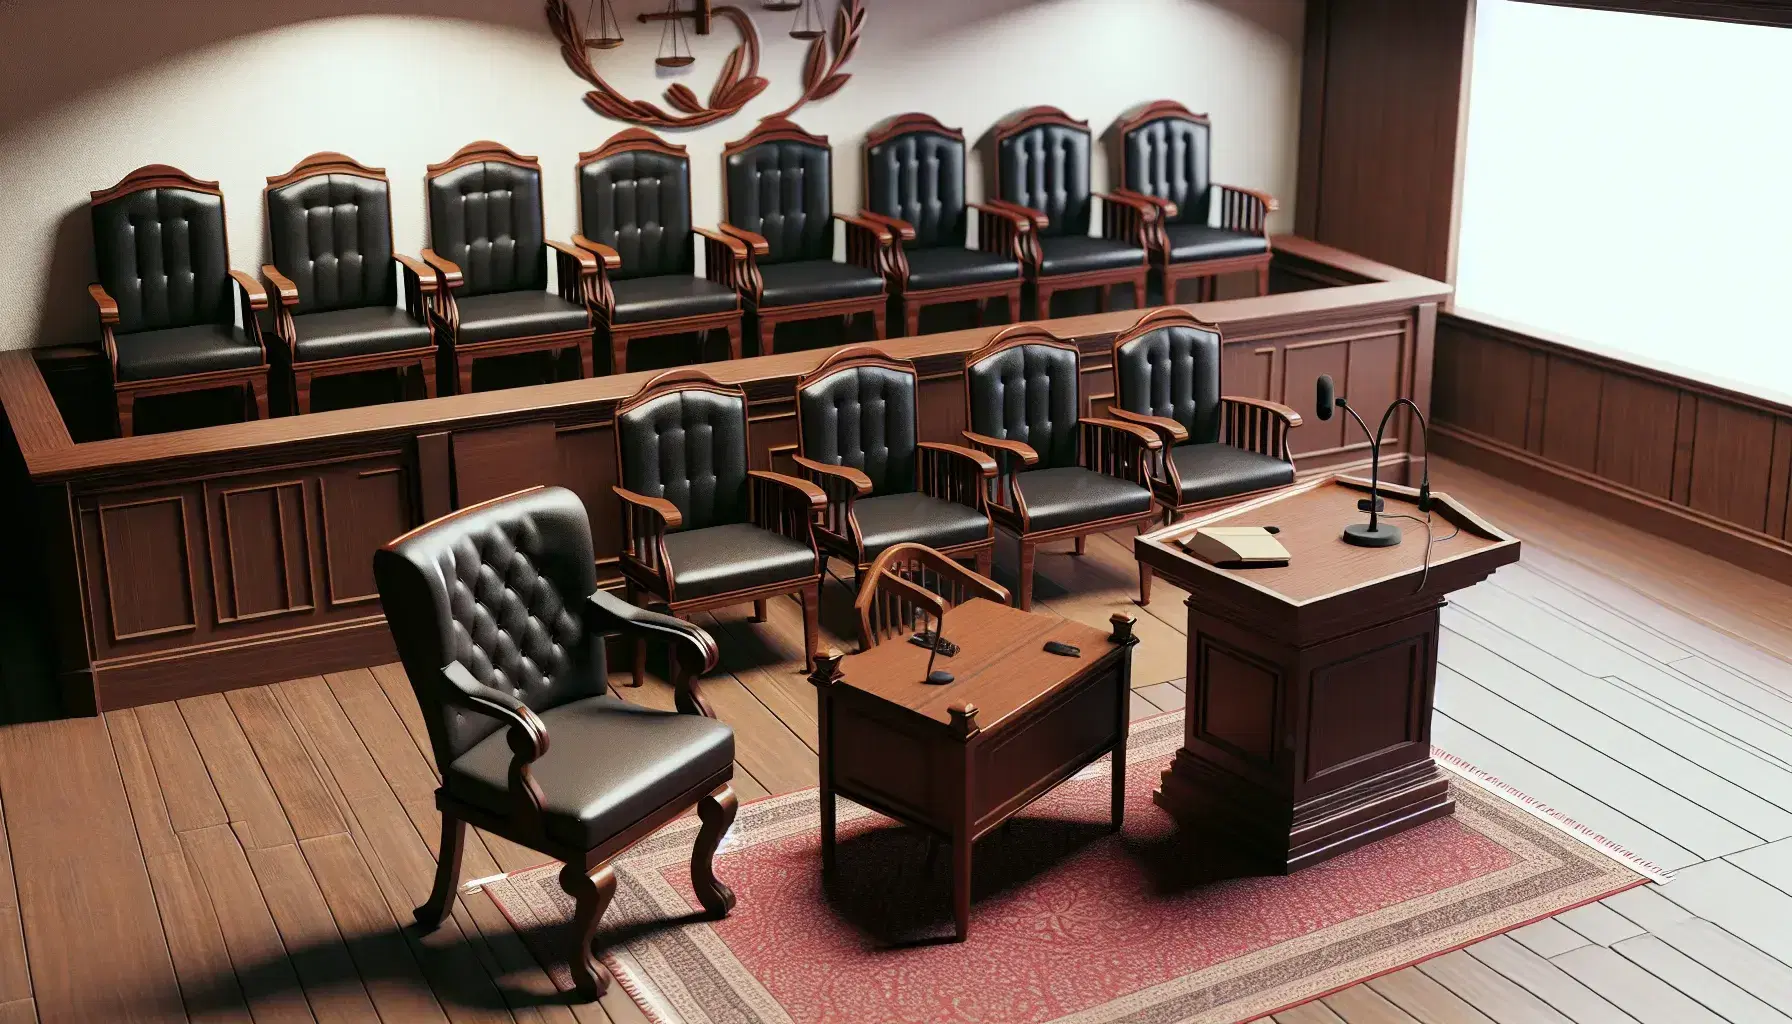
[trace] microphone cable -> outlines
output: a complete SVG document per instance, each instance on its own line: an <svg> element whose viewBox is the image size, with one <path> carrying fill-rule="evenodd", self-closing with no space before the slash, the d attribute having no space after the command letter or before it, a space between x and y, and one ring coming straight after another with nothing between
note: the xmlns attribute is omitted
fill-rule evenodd
<svg viewBox="0 0 1792 1024"><path fill-rule="evenodd" d="M1428 581L1434 543L1445 543L1456 538L1461 532L1460 524L1448 535L1441 538L1434 538L1432 514L1428 511L1423 519L1413 515L1396 513L1384 513L1382 518L1407 519L1419 523L1425 527L1427 534L1425 553L1423 559L1423 571L1420 579L1413 592L1415 596L1423 591Z"/></svg>

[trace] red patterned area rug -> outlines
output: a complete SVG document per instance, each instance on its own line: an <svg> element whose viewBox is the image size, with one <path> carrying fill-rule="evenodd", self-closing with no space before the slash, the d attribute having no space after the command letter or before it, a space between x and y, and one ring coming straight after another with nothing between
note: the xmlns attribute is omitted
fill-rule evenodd
<svg viewBox="0 0 1792 1024"><path fill-rule="evenodd" d="M1641 883L1643 875L1473 782L1452 779L1457 813L1285 877L1254 876L1216 844L1179 830L1150 796L1181 737L1180 714L1136 724L1130 744L1126 825L1119 834L1108 832L1109 773L1104 759L977 844L971 938L952 945L947 851L932 859L922 836L842 799L838 880L822 885L815 790L744 805L716 863L739 903L723 922L701 921L688 878L688 856L698 823L687 817L640 844L617 863L618 889L599 939L616 978L659 1024L988 1021L1006 1024L1239 1024ZM564 989L571 985L562 957L572 910L551 864L484 885Z"/></svg>

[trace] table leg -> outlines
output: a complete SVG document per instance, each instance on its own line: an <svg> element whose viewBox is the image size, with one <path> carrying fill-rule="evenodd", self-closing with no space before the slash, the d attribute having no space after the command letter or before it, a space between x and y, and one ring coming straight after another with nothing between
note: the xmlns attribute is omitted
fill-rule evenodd
<svg viewBox="0 0 1792 1024"><path fill-rule="evenodd" d="M1111 753L1111 830L1117 832L1123 827L1125 797L1126 739L1124 734Z"/></svg>
<svg viewBox="0 0 1792 1024"><path fill-rule="evenodd" d="M972 861L973 838L968 830L956 831L953 838L953 903L956 941L964 942L968 937L971 901Z"/></svg>
<svg viewBox="0 0 1792 1024"><path fill-rule="evenodd" d="M822 869L825 874L830 874L835 870L836 822L836 797L824 773L822 787L819 791Z"/></svg>

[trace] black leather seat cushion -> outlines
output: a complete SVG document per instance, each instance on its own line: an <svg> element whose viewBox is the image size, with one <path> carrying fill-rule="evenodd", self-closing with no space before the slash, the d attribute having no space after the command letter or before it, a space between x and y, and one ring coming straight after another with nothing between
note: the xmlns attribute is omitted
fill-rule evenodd
<svg viewBox="0 0 1792 1024"><path fill-rule="evenodd" d="M294 317L297 342L294 355L297 361L305 362L429 347L432 338L429 326L417 322L404 310L389 306L369 306L298 315Z"/></svg>
<svg viewBox="0 0 1792 1024"><path fill-rule="evenodd" d="M944 548L978 541L990 536L989 520L986 514L960 503L941 500L918 492L909 492L861 498L853 502L854 515L860 527L864 557L868 560L874 558L885 549L899 543L922 543L935 548Z"/></svg>
<svg viewBox="0 0 1792 1024"><path fill-rule="evenodd" d="M1170 244L1170 259L1175 262L1229 258L1267 253L1269 244L1261 235L1233 231L1201 224L1168 224L1166 228Z"/></svg>
<svg viewBox="0 0 1792 1024"><path fill-rule="evenodd" d="M746 522L668 533L664 541L676 597L681 600L762 586L814 575L817 570L816 556L812 548Z"/></svg>
<svg viewBox="0 0 1792 1024"><path fill-rule="evenodd" d="M839 263L829 260L808 260L781 264L761 264L759 268L763 283L763 292L758 304L763 307L782 306L854 298L876 296L884 291L884 281L878 273L851 264Z"/></svg>
<svg viewBox="0 0 1792 1024"><path fill-rule="evenodd" d="M1123 242L1084 236L1061 236L1038 238L1042 249L1041 276L1049 276L1144 266L1145 250Z"/></svg>
<svg viewBox="0 0 1792 1024"><path fill-rule="evenodd" d="M596 846L731 764L734 756L733 730L718 720L645 708L606 695L587 698L540 712L550 740L548 752L530 768L543 793L546 830L554 841L586 848ZM512 757L504 729L491 733L450 764L443 783L447 791L458 799L506 817L514 805L508 793L508 772Z"/></svg>
<svg viewBox="0 0 1792 1024"><path fill-rule="evenodd" d="M959 247L934 248L910 250L905 252L910 271L907 288L910 292L1018 279L1021 272L1020 263L991 253Z"/></svg>
<svg viewBox="0 0 1792 1024"><path fill-rule="evenodd" d="M611 281L615 301L614 322L629 323L670 319L724 312L738 308L738 294L732 289L700 277L682 273Z"/></svg>
<svg viewBox="0 0 1792 1024"><path fill-rule="evenodd" d="M469 343L536 336L591 329L585 306L568 302L553 293L533 289L456 298L460 316L457 341Z"/></svg>
<svg viewBox="0 0 1792 1024"><path fill-rule="evenodd" d="M1018 485L1026 503L1031 531L1039 531L1131 514L1142 514L1150 509L1151 494L1141 486L1081 467L1063 467L1026 472L1018 477Z"/></svg>
<svg viewBox="0 0 1792 1024"><path fill-rule="evenodd" d="M263 363L263 351L246 332L232 325L202 324L194 326L140 332L116 337L118 355L117 378L124 381L159 379L214 371L255 367Z"/></svg>
<svg viewBox="0 0 1792 1024"><path fill-rule="evenodd" d="M1222 443L1184 444L1170 451L1181 483L1180 502L1187 503L1205 501L1293 483L1295 478L1294 466L1285 461Z"/></svg>

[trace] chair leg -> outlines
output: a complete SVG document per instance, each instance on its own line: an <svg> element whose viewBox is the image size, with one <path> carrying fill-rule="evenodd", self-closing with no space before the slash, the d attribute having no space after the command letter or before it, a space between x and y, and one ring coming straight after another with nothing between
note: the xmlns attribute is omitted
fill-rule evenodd
<svg viewBox="0 0 1792 1024"><path fill-rule="evenodd" d="M1260 267L1257 274L1257 296L1263 296L1269 294L1269 284L1270 268L1267 264Z"/></svg>
<svg viewBox="0 0 1792 1024"><path fill-rule="evenodd" d="M1147 304L1147 271L1138 275L1133 282L1133 288L1135 303L1135 309L1143 310Z"/></svg>
<svg viewBox="0 0 1792 1024"><path fill-rule="evenodd" d="M612 866L605 864L589 875L577 864L567 863L559 875L563 890L575 900L574 933L574 946L569 952L569 964L578 996L585 1001L597 1000L607 989L612 976L594 955L593 944L599 923L615 892L616 882Z"/></svg>
<svg viewBox="0 0 1792 1024"><path fill-rule="evenodd" d="M1030 611L1032 602L1035 549L1034 544L1022 538L1019 545L1019 569L1016 596L1016 607L1023 611Z"/></svg>
<svg viewBox="0 0 1792 1024"><path fill-rule="evenodd" d="M418 361L418 365L425 399L438 397L436 370L433 357L426 357Z"/></svg>
<svg viewBox="0 0 1792 1024"><path fill-rule="evenodd" d="M473 390L473 370L474 358L457 352L454 356L454 360L457 382L457 394L471 394Z"/></svg>
<svg viewBox="0 0 1792 1024"><path fill-rule="evenodd" d="M312 405L311 395L312 375L309 371L294 371L294 413L302 415L310 413Z"/></svg>
<svg viewBox="0 0 1792 1024"><path fill-rule="evenodd" d="M1074 537L1074 556L1082 556L1086 554L1086 549L1087 535Z"/></svg>
<svg viewBox="0 0 1792 1024"><path fill-rule="evenodd" d="M627 358L629 337L624 333L618 332L612 327L611 336L611 354L612 358L611 369L611 374L621 374L627 372Z"/></svg>
<svg viewBox="0 0 1792 1024"><path fill-rule="evenodd" d="M762 623L766 621L767 617L768 602L765 598L753 601L753 613L750 621L757 623Z"/></svg>
<svg viewBox="0 0 1792 1024"><path fill-rule="evenodd" d="M915 337L920 335L920 326L921 304L914 300L904 300L905 337Z"/></svg>
<svg viewBox="0 0 1792 1024"><path fill-rule="evenodd" d="M438 855L437 871L433 889L428 901L414 912L415 920L426 930L433 930L439 926L450 910L458 888L465 841L466 823L444 812L442 816L442 832Z"/></svg>
<svg viewBox="0 0 1792 1024"><path fill-rule="evenodd" d="M800 597L803 609L804 625L805 656L804 673L812 672L818 650L818 637L819 631L818 620L820 587L819 582L803 587Z"/></svg>
<svg viewBox="0 0 1792 1024"><path fill-rule="evenodd" d="M646 646L640 634L637 630L631 642L631 663L632 669L630 686L638 688L644 684L646 663ZM625 583L625 599L632 605L640 606L639 591L633 582Z"/></svg>
<svg viewBox="0 0 1792 1024"><path fill-rule="evenodd" d="M1034 320L1043 320L1049 318L1051 305L1052 291L1041 284L1035 286L1035 297L1033 315Z"/></svg>
<svg viewBox="0 0 1792 1024"><path fill-rule="evenodd" d="M885 340L887 337L886 308L881 304L870 310L873 322L874 340ZM917 308L916 317L918 324L918 310Z"/></svg>
<svg viewBox="0 0 1792 1024"><path fill-rule="evenodd" d="M1008 309L1007 314L1007 323L1018 323L1022 318L1021 306L1023 291L1022 287L1017 286L1007 296Z"/></svg>
<svg viewBox="0 0 1792 1024"><path fill-rule="evenodd" d="M1140 595L1138 603L1141 607L1149 606L1152 582L1154 577L1154 570L1143 562L1139 562L1139 591Z"/></svg>
<svg viewBox="0 0 1792 1024"><path fill-rule="evenodd" d="M986 578L990 577L993 559L993 550L987 547L978 551L975 556L975 571Z"/></svg>
<svg viewBox="0 0 1792 1024"><path fill-rule="evenodd" d="M702 798L696 808L702 825L692 851L691 868L692 885L701 904L710 917L724 918L735 905L735 896L731 889L715 877L713 859L720 842L735 819L739 803L730 785L725 785L717 791Z"/></svg>
<svg viewBox="0 0 1792 1024"><path fill-rule="evenodd" d="M1097 304L1098 312L1104 313L1110 311L1112 285L1104 284L1098 287L1098 300Z"/></svg>
<svg viewBox="0 0 1792 1024"><path fill-rule="evenodd" d="M738 360L742 355L742 327L738 318L729 323L726 329L729 343L729 359Z"/></svg>
<svg viewBox="0 0 1792 1024"><path fill-rule="evenodd" d="M754 330L755 356L771 355L775 342L775 323L768 324L763 313L755 313L754 318Z"/></svg>
<svg viewBox="0 0 1792 1024"><path fill-rule="evenodd" d="M989 300L988 298L980 298L974 301L972 321L973 321L973 327L982 327L987 315Z"/></svg>
<svg viewBox="0 0 1792 1024"><path fill-rule="evenodd" d="M578 347L580 362L581 379L591 379L595 374L595 341L593 336L588 335L582 339Z"/></svg>
<svg viewBox="0 0 1792 1024"><path fill-rule="evenodd" d="M116 397L116 404L118 431L119 437L128 437L133 435L134 397L131 393L118 393Z"/></svg>
<svg viewBox="0 0 1792 1024"><path fill-rule="evenodd" d="M252 378L245 382L247 404L254 419L265 420L269 418L268 396L266 390L265 381L258 381Z"/></svg>

